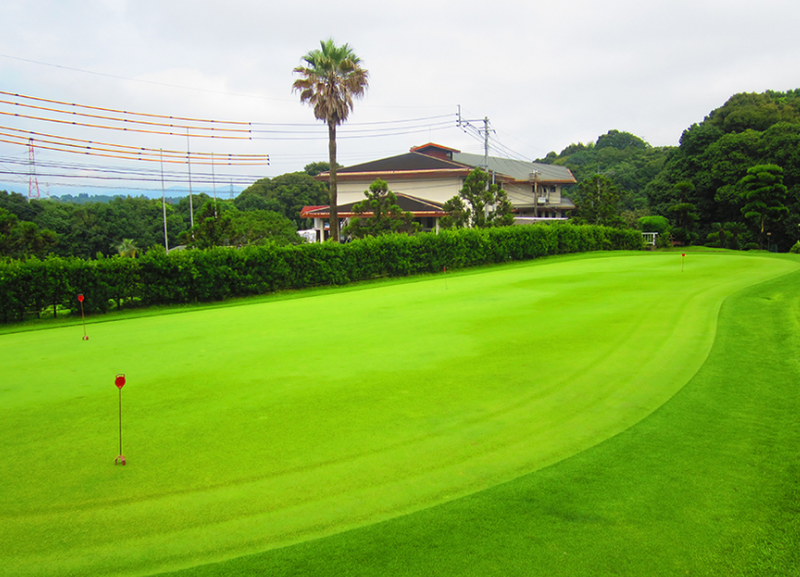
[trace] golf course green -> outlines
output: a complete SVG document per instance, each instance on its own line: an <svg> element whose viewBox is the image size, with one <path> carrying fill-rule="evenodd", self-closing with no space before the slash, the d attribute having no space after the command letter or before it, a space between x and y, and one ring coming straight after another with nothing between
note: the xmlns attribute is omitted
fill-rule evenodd
<svg viewBox="0 0 800 577"><path fill-rule="evenodd" d="M0 334L0 488L0 575L149 575L198 567L206 575L253 574L253 566L213 565L278 551L313 559L315 543L354 552L344 567L359 567L358 551L384 538L363 532L391 530L424 514L427 527L438 527L451 509L520 482L550 482L549 488L592 486L591 463L604 462L603 451L621 451L615 462L653 457L623 450L630 436L648 430L678 434L664 413L679 405L686 416L697 409L681 390L702 374L720 340L721 308L739 293L800 276L800 258L732 252L656 253L629 252L580 255L244 301L156 315L89 319L86 342L80 324ZM626 480L613 494L618 501L655 485L652 477L681 474L672 467ZM778 293L796 329L799 317L797 283L785 282ZM113 465L119 450L119 394L113 379L121 372L127 376L121 395L125 467ZM266 574L320 574L284 558ZM436 571L417 567L418 573L468 575L467 568L441 561ZM497 544L461 542L462 560L476 547L512 547L513 537ZM715 361L722 373L742 357L736 346ZM562 496L567 508L587 497L571 490ZM495 535L514 512L497 510ZM413 546L395 553L413 567ZM585 545L606 538L599 534L579 533ZM459 559L459 543L449 541L449 558ZM615 564L602 574L634 574ZM494 567L497 575L514 574L515 568ZM572 521L563 517L557 529L566 532ZM586 565L604 567L601 553ZM722 434L697 442L712 447ZM607 504L599 494L597 516ZM659 536L668 549L670 535Z"/></svg>

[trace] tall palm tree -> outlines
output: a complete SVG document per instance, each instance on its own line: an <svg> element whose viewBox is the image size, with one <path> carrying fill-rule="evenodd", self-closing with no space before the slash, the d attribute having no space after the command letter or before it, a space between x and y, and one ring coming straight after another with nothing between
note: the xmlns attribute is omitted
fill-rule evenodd
<svg viewBox="0 0 800 577"><path fill-rule="evenodd" d="M337 203L336 127L346 120L353 107L353 99L363 96L368 86L368 71L360 67L361 61L348 44L336 46L331 38L320 42L321 48L310 52L302 58L305 64L295 68L294 72L303 76L293 82L293 90L300 92L300 101L312 105L316 119L327 122L329 137L330 189L330 228L332 240L338 242L340 238Z"/></svg>

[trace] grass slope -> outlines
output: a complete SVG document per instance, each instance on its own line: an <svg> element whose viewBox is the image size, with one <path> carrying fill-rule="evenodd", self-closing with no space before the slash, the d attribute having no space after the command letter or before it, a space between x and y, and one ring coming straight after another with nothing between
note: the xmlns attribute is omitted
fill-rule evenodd
<svg viewBox="0 0 800 577"><path fill-rule="evenodd" d="M625 575L718 575L787 577L800 573L800 360L800 272L741 291L726 301L720 314L719 333L706 364L676 396L645 420L602 444L545 469L473 495L411 515L323 539L221 563L168 574L173 577L196 577L250 575L396 575L522 576Z"/></svg>
<svg viewBox="0 0 800 577"><path fill-rule="evenodd" d="M561 259L402 283L393 283L296 299L91 325L88 343L71 327L0 336L0 359L11 378L0 387L2 459L0 510L0 571L9 574L143 574L242 555L368 525L479 491L567 458L631 427L669 399L701 366L712 344L719 306L731 292L797 268L797 262L740 255L696 254L681 274L677 255L640 255ZM125 371L129 384L124 391L128 467L115 469L117 401L113 375ZM465 549L449 540L450 561L442 563L444 572L462 573L454 564ZM278 551L304 551L361 533L357 531ZM353 554L343 559L355 571L368 548L357 536ZM246 559L273 560L290 573L298 566L277 554ZM401 519L377 527L403 527ZM501 510L494 523L507 523Z"/></svg>

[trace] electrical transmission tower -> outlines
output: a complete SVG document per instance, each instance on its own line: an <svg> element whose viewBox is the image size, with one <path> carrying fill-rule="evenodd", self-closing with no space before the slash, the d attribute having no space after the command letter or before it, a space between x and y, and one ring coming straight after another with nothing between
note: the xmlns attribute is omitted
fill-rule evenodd
<svg viewBox="0 0 800 577"><path fill-rule="evenodd" d="M28 201L32 198L40 199L40 194L39 187L35 169L35 155L34 151L33 138L29 138L28 146L29 166L29 186Z"/></svg>

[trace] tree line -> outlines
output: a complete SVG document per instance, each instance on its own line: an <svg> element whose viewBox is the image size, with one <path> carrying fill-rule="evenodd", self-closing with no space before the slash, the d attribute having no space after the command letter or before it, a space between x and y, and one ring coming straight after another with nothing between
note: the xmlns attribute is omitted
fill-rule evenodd
<svg viewBox="0 0 800 577"><path fill-rule="evenodd" d="M163 247L155 247L136 259L117 255L88 260L75 257L48 256L44 259L0 259L0 322L16 322L34 316L56 316L77 309L77 294L84 295L83 306L87 314L100 313L126 307L203 302L263 294L278 290L342 284L368 279L403 276L562 254L595 250L634 250L642 248L642 236L635 230L593 226L576 227L563 224L548 226L469 228L414 236L395 234L368 237L345 244L323 243L282 246L273 243L257 246L188 249L167 254Z"/></svg>
<svg viewBox="0 0 800 577"><path fill-rule="evenodd" d="M764 248L786 251L796 244L800 235L800 90L733 95L725 104L685 130L677 147L654 147L633 134L612 129L592 143L570 145L559 154L552 152L539 161L568 167L579 182L563 192L577 204L570 222L659 231L663 244L706 244L728 248ZM165 244L161 201L138 197L117 197L105 202L68 203L55 200L28 200L23 195L0 191L0 256L19 258L52 255L88 258L118 254L124 241L143 254L151 247ZM233 200L214 200L204 194L195 195L191 216L188 197L166 206L167 245L208 246L300 242L293 232L313 225L299 216L303 205L327 205L330 201L328 187L312 177L330 166L325 162L306 165L305 171L257 180ZM489 190L480 175L470 176L459 196L447 202L443 227L496 226L511 223L510 207L501 189ZM403 222L378 223L362 218L346 231L353 238L389 231L416 232L407 215L392 211L393 201L387 203L387 191L368 191L362 210L367 214L371 205Z"/></svg>
<svg viewBox="0 0 800 577"><path fill-rule="evenodd" d="M539 161L567 166L580 183L564 193L576 202L575 222L601 223L616 226L646 226L681 244L704 244L729 248L768 248L785 252L795 245L800 237L800 93L800 89L786 92L743 93L735 95L701 121L684 130L678 147L653 147L635 135L614 130L598 138L596 143L571 145L558 154L552 152Z"/></svg>
<svg viewBox="0 0 800 577"><path fill-rule="evenodd" d="M328 203L327 187L322 183L315 181L312 175L327 169L327 163L313 163L306 166L306 171L258 180L232 200L215 199L204 193L182 198L162 206L162 200L143 197L119 196L90 203L79 195L79 202L61 198L28 200L24 195L0 190L0 257L23 258L34 256L42 258L50 254L65 257L71 256L88 259L119 254L121 245L128 241L142 253L155 246L165 247L164 216L166 211L167 247L185 246L204 247L222 244L242 245L275 242L282 245L301 242L296 230L310 226L310 222L300 218L300 211L304 205L323 205Z"/></svg>

